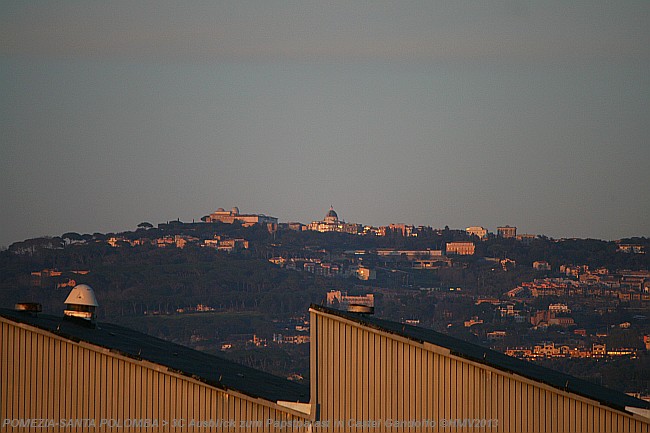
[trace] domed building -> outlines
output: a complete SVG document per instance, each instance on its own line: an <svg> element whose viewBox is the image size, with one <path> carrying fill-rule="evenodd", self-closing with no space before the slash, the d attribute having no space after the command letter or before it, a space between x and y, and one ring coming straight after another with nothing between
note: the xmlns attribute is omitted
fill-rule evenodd
<svg viewBox="0 0 650 433"><path fill-rule="evenodd" d="M338 215L332 206L331 206L325 217L322 221L314 221L306 227L309 230L324 232L342 232L354 234L358 234L362 228L361 224L347 223L339 219Z"/></svg>
<svg viewBox="0 0 650 433"><path fill-rule="evenodd" d="M245 227L249 227L258 224L266 225L273 228L273 232L277 228L278 218L269 216L262 214L241 214L239 208L235 206L229 211L224 210L224 208L219 208L214 212L209 215L203 217L202 221L210 223L215 222L219 222L229 224L236 222L240 222Z"/></svg>
<svg viewBox="0 0 650 433"><path fill-rule="evenodd" d="M326 222L334 224L338 224L339 221L337 213L334 210L332 206L330 206L330 209L324 219L324 222Z"/></svg>

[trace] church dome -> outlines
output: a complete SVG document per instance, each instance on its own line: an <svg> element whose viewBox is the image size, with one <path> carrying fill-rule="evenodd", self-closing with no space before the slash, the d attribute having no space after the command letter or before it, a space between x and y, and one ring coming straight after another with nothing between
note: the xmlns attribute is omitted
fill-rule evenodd
<svg viewBox="0 0 650 433"><path fill-rule="evenodd" d="M338 221L338 216L336 212L334 211L333 207L330 207L330 209L326 215L325 217L325 221Z"/></svg>

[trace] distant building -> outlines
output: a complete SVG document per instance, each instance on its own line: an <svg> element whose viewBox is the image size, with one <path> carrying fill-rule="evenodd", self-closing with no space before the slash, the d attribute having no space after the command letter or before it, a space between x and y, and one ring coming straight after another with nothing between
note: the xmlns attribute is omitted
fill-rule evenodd
<svg viewBox="0 0 650 433"><path fill-rule="evenodd" d="M595 357L603 357L607 355L606 344L595 344L595 342L592 346L592 356Z"/></svg>
<svg viewBox="0 0 650 433"><path fill-rule="evenodd" d="M578 278L580 274L585 273L589 271L589 267L586 265L575 266L571 265L560 265L559 270L560 273L568 276L572 276Z"/></svg>
<svg viewBox="0 0 650 433"><path fill-rule="evenodd" d="M558 326L566 327L575 325L574 319L570 317L551 317L548 322L549 326L553 325Z"/></svg>
<svg viewBox="0 0 650 433"><path fill-rule="evenodd" d="M534 261L532 265L533 269L540 271L550 271L551 267L549 263L545 261Z"/></svg>
<svg viewBox="0 0 650 433"><path fill-rule="evenodd" d="M284 223L278 223L278 229L282 231L292 230L295 231L300 232L306 229L305 225L299 222L288 222Z"/></svg>
<svg viewBox="0 0 650 433"><path fill-rule="evenodd" d="M344 276L345 270L341 264L328 262L324 262L319 259L311 259L307 261L292 259L284 266L288 269L293 269L300 270L317 275L327 277Z"/></svg>
<svg viewBox="0 0 650 433"><path fill-rule="evenodd" d="M496 298L486 297L481 297L476 300L475 305L479 305L485 303L491 304L494 305L499 305L501 301L500 300Z"/></svg>
<svg viewBox="0 0 650 433"><path fill-rule="evenodd" d="M503 307L499 307L498 310L500 314L501 317L513 317L518 314L521 313L521 310L515 310L513 304L507 304Z"/></svg>
<svg viewBox="0 0 650 433"><path fill-rule="evenodd" d="M171 235L158 238L154 240L154 245L160 248L170 247L174 247L182 249L189 243L196 243L200 240L195 237L184 235L176 235L172 236Z"/></svg>
<svg viewBox="0 0 650 433"><path fill-rule="evenodd" d="M386 227L382 227L378 228L373 226L364 226L363 225L361 234L368 236L385 236L385 231Z"/></svg>
<svg viewBox="0 0 650 433"><path fill-rule="evenodd" d="M401 257L409 261L417 260L421 259L438 258L442 259L443 255L441 250L433 250L429 249L423 250L407 250L387 249L381 248L376 250L377 256L382 257Z"/></svg>
<svg viewBox="0 0 650 433"><path fill-rule="evenodd" d="M200 240L199 239L195 237L183 235L175 235L174 238L174 242L177 248L183 249L188 243L196 243Z"/></svg>
<svg viewBox="0 0 650 433"><path fill-rule="evenodd" d="M524 289L524 287L520 286L518 286L505 293L509 298L513 298L522 293Z"/></svg>
<svg viewBox="0 0 650 433"><path fill-rule="evenodd" d="M480 319L476 316L475 316L471 318L471 319L464 322L464 326L468 328L478 324L482 324L484 323L482 319Z"/></svg>
<svg viewBox="0 0 650 433"><path fill-rule="evenodd" d="M218 222L230 224L236 222L240 222L245 227L253 226L257 224L266 225L275 225L277 228L278 219L274 217L263 215L265 214L241 214L238 207L234 207L229 211L227 211L222 208L217 209L217 210L209 215L202 218L202 221L207 222Z"/></svg>
<svg viewBox="0 0 650 433"><path fill-rule="evenodd" d="M175 245L175 242L173 236L166 236L159 238L155 239L154 244L155 245L159 248L163 248L168 246Z"/></svg>
<svg viewBox="0 0 650 433"><path fill-rule="evenodd" d="M480 226L471 226L473 227L469 227L465 230L468 235L473 236L471 235L476 236L480 239L483 240L487 238L487 230L484 228Z"/></svg>
<svg viewBox="0 0 650 433"><path fill-rule="evenodd" d="M503 270L506 271L514 269L516 266L516 261L513 260L508 258L506 258L499 261Z"/></svg>
<svg viewBox="0 0 650 433"><path fill-rule="evenodd" d="M549 311L553 313L571 313L571 309L565 304L559 303L555 303L557 304L550 304L548 308Z"/></svg>
<svg viewBox="0 0 650 433"><path fill-rule="evenodd" d="M413 269L437 269L441 267L448 267L452 266L452 261L449 257L441 257L436 258L422 259L409 260L410 264Z"/></svg>
<svg viewBox="0 0 650 433"><path fill-rule="evenodd" d="M500 227L497 228L497 236L504 238L515 238L516 236L517 228L515 227L511 227L508 225Z"/></svg>
<svg viewBox="0 0 650 433"><path fill-rule="evenodd" d="M333 290L327 293L327 304L331 306L334 305L346 306L353 305L364 305L370 307L374 307L374 294L369 294L357 296L348 295L346 292L336 291Z"/></svg>
<svg viewBox="0 0 650 433"><path fill-rule="evenodd" d="M575 325L574 319L571 317L563 316L559 316L555 313L549 310L542 310L544 311L539 311L533 314L530 321L533 326L556 326L567 327Z"/></svg>
<svg viewBox="0 0 650 433"><path fill-rule="evenodd" d="M113 237L108 238L106 242L112 247L120 247L128 245L133 246L139 246L149 244L151 244L152 240L147 238L131 239L122 236L120 237L113 236Z"/></svg>
<svg viewBox="0 0 650 433"><path fill-rule="evenodd" d="M42 269L44 270L31 272L31 285L37 287L45 287L59 283L62 279L62 272L56 269Z"/></svg>
<svg viewBox="0 0 650 433"><path fill-rule="evenodd" d="M278 256L277 256L269 259L269 263L270 262L281 267L284 267L287 261L284 257Z"/></svg>
<svg viewBox="0 0 650 433"><path fill-rule="evenodd" d="M372 280L376 279L376 271L372 269L363 266L359 266L356 271L356 275L358 279L366 281L368 280Z"/></svg>
<svg viewBox="0 0 650 433"><path fill-rule="evenodd" d="M473 255L475 252L475 244L472 242L450 242L446 244L446 255Z"/></svg>
<svg viewBox="0 0 650 433"><path fill-rule="evenodd" d="M488 332L486 336L487 336L488 340L500 340L504 339L507 335L507 331L502 331L498 330L496 331Z"/></svg>
<svg viewBox="0 0 650 433"><path fill-rule="evenodd" d="M290 230L299 231L303 231L305 226L302 223L298 222L290 222L288 223L287 224L287 228Z"/></svg>
<svg viewBox="0 0 650 433"><path fill-rule="evenodd" d="M631 254L643 254L645 253L643 245L635 244L624 244L618 243L617 250L617 252L621 252Z"/></svg>
<svg viewBox="0 0 650 433"><path fill-rule="evenodd" d="M556 348L554 342L546 342L539 345L535 345L532 352L534 355L548 357L555 357L560 355L560 348Z"/></svg>
<svg viewBox="0 0 650 433"><path fill-rule="evenodd" d="M647 291L648 286L650 283L650 272L646 270L642 270L638 271L621 271L621 281L620 279L621 284L634 289L638 291Z"/></svg>
<svg viewBox="0 0 650 433"><path fill-rule="evenodd" d="M351 223L347 223L339 218L332 206L322 221L314 221L307 226L307 230L322 232L340 232L354 234L362 233L362 226L359 224Z"/></svg>
<svg viewBox="0 0 650 433"><path fill-rule="evenodd" d="M68 279L63 282L59 283L56 283L56 287L57 289L61 289L69 287L72 288L76 286L77 284L76 280L72 279Z"/></svg>
<svg viewBox="0 0 650 433"><path fill-rule="evenodd" d="M310 339L310 335L289 335L277 334L273 333L273 342L279 344L304 344L309 343Z"/></svg>
<svg viewBox="0 0 650 433"><path fill-rule="evenodd" d="M537 236L533 234L519 234L521 235L516 235L516 239L521 242L525 245L530 245L532 242Z"/></svg>
<svg viewBox="0 0 650 433"><path fill-rule="evenodd" d="M246 239L242 238L233 238L233 239L218 235L217 235L212 239L208 239L204 240L201 246L206 247L217 249L219 251L230 253L236 252L240 252L249 248L249 243ZM273 258L269 261L273 262Z"/></svg>
<svg viewBox="0 0 650 433"><path fill-rule="evenodd" d="M117 247L121 244L119 243L128 243L128 241L126 238L122 237L117 237L113 236L108 239L107 242L111 247Z"/></svg>
<svg viewBox="0 0 650 433"><path fill-rule="evenodd" d="M31 272L31 276L33 277L42 278L57 277L62 275L62 272L56 269L44 269L41 271L37 271Z"/></svg>
<svg viewBox="0 0 650 433"><path fill-rule="evenodd" d="M408 237L417 236L414 225L402 224L391 224L387 227L381 227L380 230L383 229L384 235L387 229L401 233L403 237Z"/></svg>

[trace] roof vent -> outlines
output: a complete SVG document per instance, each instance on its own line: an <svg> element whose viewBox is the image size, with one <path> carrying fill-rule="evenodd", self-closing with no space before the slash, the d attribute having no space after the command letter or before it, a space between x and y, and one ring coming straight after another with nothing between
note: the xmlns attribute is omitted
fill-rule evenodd
<svg viewBox="0 0 650 433"><path fill-rule="evenodd" d="M347 307L347 311L351 313L368 314L368 315L373 314L374 314L374 307L366 305L358 304L349 304Z"/></svg>
<svg viewBox="0 0 650 433"><path fill-rule="evenodd" d="M81 284L74 287L64 302L67 306L64 312L64 316L80 318L91 321L95 319L95 310L98 305L93 289L89 286L84 284Z"/></svg>
<svg viewBox="0 0 650 433"><path fill-rule="evenodd" d="M14 307L16 311L19 311L33 313L38 313L42 311L42 306L40 303L28 302L22 302L20 303L16 303Z"/></svg>

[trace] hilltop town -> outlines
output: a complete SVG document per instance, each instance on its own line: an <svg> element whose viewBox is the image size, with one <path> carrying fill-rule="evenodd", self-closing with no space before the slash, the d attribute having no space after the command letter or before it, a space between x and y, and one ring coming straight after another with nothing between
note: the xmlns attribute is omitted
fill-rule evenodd
<svg viewBox="0 0 650 433"><path fill-rule="evenodd" d="M453 229L395 223L379 227L344 221L331 206L322 219L308 223L280 222L275 217L254 213L244 214L236 206L230 210L219 209L193 222L169 221L155 225L144 221L133 230L116 233L70 234L19 241L0 253L0 298L3 306L22 301L42 302L45 308L59 305L71 287L83 282L94 286L101 304L97 314L103 320L127 325L163 338L219 354L299 381L308 376L309 320L303 313L312 302L343 308L353 305L371 307L378 316L441 331L534 362L550 365L624 391L646 394L650 391L650 261L647 253L650 239L643 237L610 241L587 239L552 239L540 234L519 234L514 226L502 225L493 232L481 226Z"/></svg>

